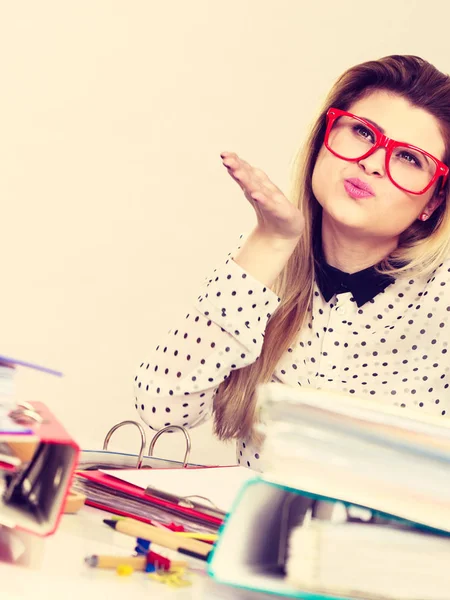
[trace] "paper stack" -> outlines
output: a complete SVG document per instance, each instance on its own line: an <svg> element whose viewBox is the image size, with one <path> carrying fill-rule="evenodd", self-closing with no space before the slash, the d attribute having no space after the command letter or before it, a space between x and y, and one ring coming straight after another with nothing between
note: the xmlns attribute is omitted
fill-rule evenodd
<svg viewBox="0 0 450 600"><path fill-rule="evenodd" d="M448 537L386 525L359 523L331 523L313 519L309 524L294 529L290 536L289 553L286 565L286 577L288 582L299 589L319 591L323 593L361 598L391 598L395 600L425 599L429 598L448 600L448 565L450 561L450 545Z"/></svg>
<svg viewBox="0 0 450 600"><path fill-rule="evenodd" d="M330 392L304 388L297 390L284 385L270 383L260 389L261 413L265 440L261 457L265 471L258 479L247 483L226 522L209 565L209 573L217 581L244 588L291 598L313 599L418 600L449 600L448 567L450 555L450 424L445 420Z"/></svg>

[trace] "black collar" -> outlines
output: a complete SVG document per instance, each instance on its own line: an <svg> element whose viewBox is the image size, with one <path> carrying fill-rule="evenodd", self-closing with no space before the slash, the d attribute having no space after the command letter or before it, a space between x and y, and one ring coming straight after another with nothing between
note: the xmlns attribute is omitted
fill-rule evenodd
<svg viewBox="0 0 450 600"><path fill-rule="evenodd" d="M321 233L320 228L318 228L314 237L314 255L315 261L316 281L322 295L327 303L336 294L350 292L359 308L372 299L396 280L393 276L380 274L373 266L352 274L346 273L329 265L326 261L323 253Z"/></svg>

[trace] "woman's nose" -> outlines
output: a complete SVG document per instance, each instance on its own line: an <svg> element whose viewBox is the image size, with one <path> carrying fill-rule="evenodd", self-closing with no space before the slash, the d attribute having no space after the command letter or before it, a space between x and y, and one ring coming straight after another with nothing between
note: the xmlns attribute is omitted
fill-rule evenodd
<svg viewBox="0 0 450 600"><path fill-rule="evenodd" d="M376 151L365 158L357 162L363 168L364 172L370 175L375 175L384 176L386 169L385 163L386 159L386 150L382 148L378 148Z"/></svg>

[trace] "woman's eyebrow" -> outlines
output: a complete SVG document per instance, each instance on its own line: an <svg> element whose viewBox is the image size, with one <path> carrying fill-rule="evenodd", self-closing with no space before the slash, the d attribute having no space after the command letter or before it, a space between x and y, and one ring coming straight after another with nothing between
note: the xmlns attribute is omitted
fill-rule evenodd
<svg viewBox="0 0 450 600"><path fill-rule="evenodd" d="M382 127L372 120L366 117L361 117L365 120L373 125L383 134L385 134L385 130Z"/></svg>

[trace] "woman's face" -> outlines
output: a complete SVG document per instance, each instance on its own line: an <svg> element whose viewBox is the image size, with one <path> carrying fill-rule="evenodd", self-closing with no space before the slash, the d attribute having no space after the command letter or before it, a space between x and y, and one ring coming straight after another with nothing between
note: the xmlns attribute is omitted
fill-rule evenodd
<svg viewBox="0 0 450 600"><path fill-rule="evenodd" d="M412 224L423 211L430 217L442 200L441 196L435 193L435 184L423 195L414 195L397 188L390 180L385 169L386 149L380 148L366 158L357 162L349 162L335 156L323 145L319 153L313 172L312 183L314 195L323 209L323 219L332 223L336 227L367 236L386 238L396 238ZM440 132L438 121L425 110L413 106L404 98L385 91L376 91L366 97L355 102L348 108L348 112L376 123L389 138L415 145L442 161L445 150L444 140ZM346 181L350 178L356 178L370 186L373 195L355 199Z"/></svg>

